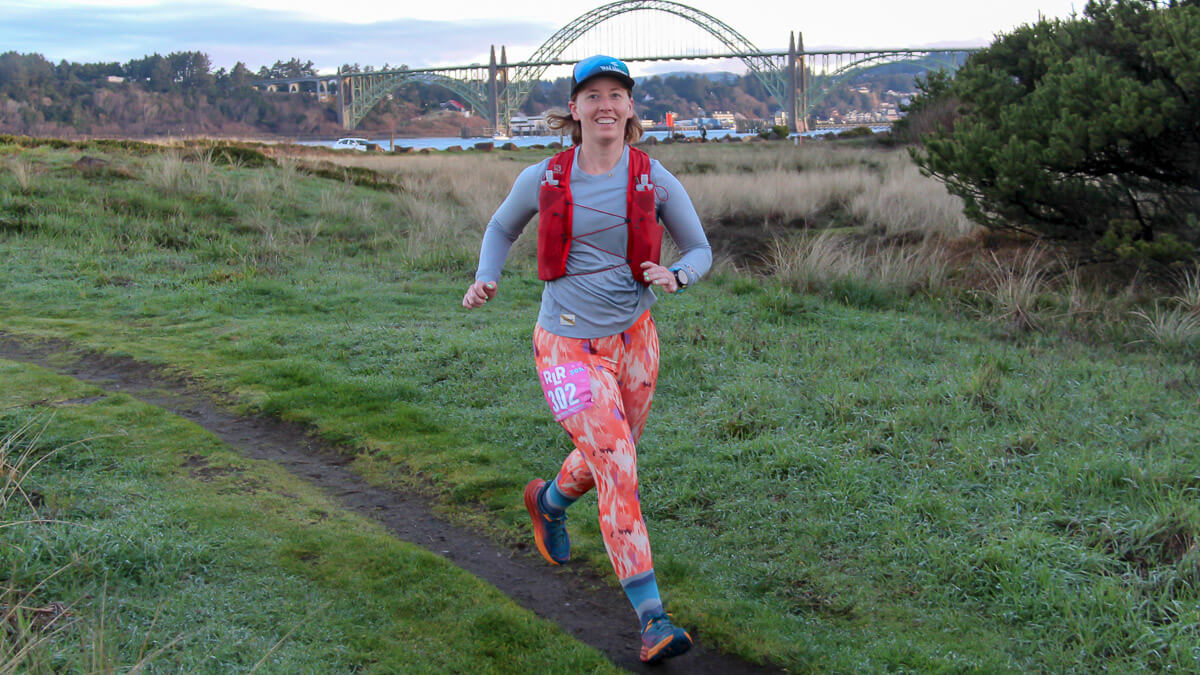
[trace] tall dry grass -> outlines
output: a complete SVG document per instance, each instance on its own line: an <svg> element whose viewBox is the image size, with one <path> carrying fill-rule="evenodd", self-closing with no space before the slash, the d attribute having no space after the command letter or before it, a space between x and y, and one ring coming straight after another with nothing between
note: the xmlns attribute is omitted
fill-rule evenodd
<svg viewBox="0 0 1200 675"><path fill-rule="evenodd" d="M849 206L849 211L862 226L892 236L919 233L925 236L935 235L948 239L968 237L980 229L965 216L961 199L949 193L940 182L922 174L906 153L892 153L885 158L883 168L877 173L878 183L855 195Z"/></svg>
<svg viewBox="0 0 1200 675"><path fill-rule="evenodd" d="M807 144L799 147L784 143L710 143L706 144L664 144L646 148L650 155L659 160L675 174L725 173L730 174L778 171L795 172L819 172L872 164L877 161L881 151L871 150L836 148Z"/></svg>
<svg viewBox="0 0 1200 675"><path fill-rule="evenodd" d="M963 214L961 199L949 194L941 183L922 174L904 151L849 149L815 145L795 146L783 144L741 144L671 145L654 148L651 152L679 177L705 223L758 222L823 227L830 225L852 226L892 236L913 234L934 235L949 239L971 235L978 229Z"/></svg>
<svg viewBox="0 0 1200 675"><path fill-rule="evenodd" d="M1027 249L1011 259L1002 259L993 252L990 257L991 262L985 286L977 291L990 307L992 318L1004 322L1017 331L1037 330L1041 324L1041 315L1039 302L1048 290L1048 282L1051 271L1049 263L1051 259L1043 248L1036 245Z"/></svg>
<svg viewBox="0 0 1200 675"><path fill-rule="evenodd" d="M34 173L31 162L27 159L23 157L11 157L4 162L8 172L12 176L18 191L27 194L32 191Z"/></svg>
<svg viewBox="0 0 1200 675"><path fill-rule="evenodd" d="M143 165L141 175L145 183L164 192L176 194L188 194L209 191L219 187L219 181L214 178L215 166L211 150L200 153L192 153L186 156L178 150L171 149L149 156Z"/></svg>
<svg viewBox="0 0 1200 675"><path fill-rule="evenodd" d="M756 173L735 174L711 173L679 176L702 221L708 224L754 223L819 226L818 215L846 210L853 199L876 181L869 171L859 166L802 174L784 170L768 170Z"/></svg>
<svg viewBox="0 0 1200 675"><path fill-rule="evenodd" d="M1189 270L1185 270L1179 274L1177 281L1178 293L1172 298L1186 313L1200 317L1200 264Z"/></svg>
<svg viewBox="0 0 1200 675"><path fill-rule="evenodd" d="M339 162L390 174L399 187L395 194L395 210L399 217L405 258L410 261L441 268L460 267L478 252L479 241L492 215L507 195L515 178L524 166L495 155L474 154L468 155L375 156L348 158ZM523 236L512 251L512 257L532 257L537 242L530 236Z"/></svg>
<svg viewBox="0 0 1200 675"><path fill-rule="evenodd" d="M1130 315L1139 320L1144 336L1140 341L1147 342L1169 350L1190 350L1200 347L1200 316L1183 307L1163 307L1156 301L1152 307L1132 311Z"/></svg>
<svg viewBox="0 0 1200 675"><path fill-rule="evenodd" d="M816 235L774 240L768 256L769 274L793 289L804 292L819 292L838 282L846 281L865 282L909 294L924 291L936 291L944 285L951 258L946 247L937 238L928 238L915 245L893 244L873 245L862 239L823 230Z"/></svg>
<svg viewBox="0 0 1200 675"><path fill-rule="evenodd" d="M850 226L890 236L913 235L946 239L969 235L975 229L962 214L961 203L937 181L921 175L905 152L774 144L714 144L661 145L648 150L679 178L713 238L719 243L722 226L761 225L763 244L779 234L777 226L805 227ZM524 166L500 154L472 153L443 155L355 155L336 158L338 163L391 174L398 185L397 200L411 257L439 250L442 254L475 255L480 233ZM909 269L912 257L934 260L924 252L905 252L895 247L882 252L884 267L891 270ZM513 248L513 257L531 258L536 244L532 237L522 237ZM336 208L322 201L323 212L334 212ZM737 265L747 261L721 261L725 265Z"/></svg>

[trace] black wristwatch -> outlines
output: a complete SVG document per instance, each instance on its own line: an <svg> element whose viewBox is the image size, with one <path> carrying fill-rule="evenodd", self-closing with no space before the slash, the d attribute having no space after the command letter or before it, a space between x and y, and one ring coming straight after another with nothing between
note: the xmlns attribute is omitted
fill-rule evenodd
<svg viewBox="0 0 1200 675"><path fill-rule="evenodd" d="M687 272L680 267L671 267L670 270L673 274L678 285L677 292L680 292L687 288L691 280L689 278Z"/></svg>

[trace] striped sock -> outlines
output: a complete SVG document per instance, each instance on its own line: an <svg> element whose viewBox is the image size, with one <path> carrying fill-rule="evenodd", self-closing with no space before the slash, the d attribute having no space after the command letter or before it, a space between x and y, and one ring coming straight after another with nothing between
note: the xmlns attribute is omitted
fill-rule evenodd
<svg viewBox="0 0 1200 675"><path fill-rule="evenodd" d="M663 607L656 581L654 570L651 569L620 581L630 601L638 615L640 627L644 628L650 617L663 613Z"/></svg>
<svg viewBox="0 0 1200 675"><path fill-rule="evenodd" d="M561 492L557 485L557 479L550 481L548 487L542 492L539 506L550 516L557 516L562 514L569 506L575 502L577 498L572 498L567 496Z"/></svg>

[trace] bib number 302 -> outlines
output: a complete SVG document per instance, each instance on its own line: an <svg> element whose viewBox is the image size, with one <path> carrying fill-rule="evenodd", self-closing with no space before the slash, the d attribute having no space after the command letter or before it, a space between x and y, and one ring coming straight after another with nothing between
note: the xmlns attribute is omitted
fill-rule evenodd
<svg viewBox="0 0 1200 675"><path fill-rule="evenodd" d="M592 406L593 402L588 370L584 362L576 361L548 367L540 370L539 374L545 397L554 415L554 420L558 421Z"/></svg>

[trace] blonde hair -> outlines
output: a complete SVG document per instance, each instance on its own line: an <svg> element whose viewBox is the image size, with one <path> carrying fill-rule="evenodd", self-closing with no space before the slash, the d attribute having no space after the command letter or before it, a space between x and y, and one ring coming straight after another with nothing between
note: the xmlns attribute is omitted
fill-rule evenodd
<svg viewBox="0 0 1200 675"><path fill-rule="evenodd" d="M545 115L546 125L553 130L560 130L570 134L573 144L579 146L582 142L582 126L580 122L572 118L571 113L560 108L556 108L546 111ZM627 121L625 127L624 139L626 144L633 144L639 141L645 132L640 119L635 112Z"/></svg>

